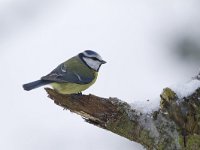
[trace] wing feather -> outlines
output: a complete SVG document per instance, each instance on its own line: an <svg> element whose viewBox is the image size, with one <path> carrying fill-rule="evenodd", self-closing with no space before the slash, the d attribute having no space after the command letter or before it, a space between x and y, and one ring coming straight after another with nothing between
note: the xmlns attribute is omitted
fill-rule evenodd
<svg viewBox="0 0 200 150"><path fill-rule="evenodd" d="M80 68L83 67L88 67L86 66L82 66L85 64L81 64L80 66L80 61L78 64L78 61L74 61L73 66L69 67L67 66L70 66L68 61L66 62L61 64L50 73L48 75L44 76L40 79L45 80L56 82L65 83L72 83L83 84L87 84L91 82L94 78L94 74L89 70L88 69L90 68L82 69L83 73L81 73ZM89 73L84 73L87 71L89 71Z"/></svg>

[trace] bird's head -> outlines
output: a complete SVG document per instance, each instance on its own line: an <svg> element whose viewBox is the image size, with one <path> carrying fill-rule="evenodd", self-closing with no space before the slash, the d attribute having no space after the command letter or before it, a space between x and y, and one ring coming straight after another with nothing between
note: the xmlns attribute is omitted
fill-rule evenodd
<svg viewBox="0 0 200 150"><path fill-rule="evenodd" d="M103 60L101 56L97 53L91 50L85 50L85 51L79 54L80 59L90 68L96 71L98 71L101 65L106 63L107 62Z"/></svg>

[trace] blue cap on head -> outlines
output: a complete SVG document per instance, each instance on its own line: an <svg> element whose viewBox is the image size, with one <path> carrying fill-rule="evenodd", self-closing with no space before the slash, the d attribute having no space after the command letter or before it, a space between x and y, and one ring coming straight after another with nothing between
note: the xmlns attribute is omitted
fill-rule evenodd
<svg viewBox="0 0 200 150"><path fill-rule="evenodd" d="M89 55L100 55L94 51L90 50L85 50L84 52L88 54Z"/></svg>
<svg viewBox="0 0 200 150"><path fill-rule="evenodd" d="M86 50L83 52L81 53L86 57L93 58L91 57L96 58L100 61L102 60L102 58L99 54L94 51L90 50Z"/></svg>
<svg viewBox="0 0 200 150"><path fill-rule="evenodd" d="M79 57L81 54L83 58L84 57L95 59L99 61L100 63L101 61L101 65L102 64L106 63L106 61L104 61L100 55L96 52L91 50L85 50L85 51L79 54Z"/></svg>

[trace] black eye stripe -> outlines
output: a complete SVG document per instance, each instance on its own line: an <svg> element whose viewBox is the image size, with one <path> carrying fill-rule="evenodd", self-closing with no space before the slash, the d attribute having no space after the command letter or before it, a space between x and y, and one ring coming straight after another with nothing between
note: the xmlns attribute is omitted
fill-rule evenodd
<svg viewBox="0 0 200 150"><path fill-rule="evenodd" d="M83 57L89 58L94 60L101 61L97 58L95 57L91 57L85 56Z"/></svg>
<svg viewBox="0 0 200 150"><path fill-rule="evenodd" d="M94 60L100 60L95 57L90 57Z"/></svg>

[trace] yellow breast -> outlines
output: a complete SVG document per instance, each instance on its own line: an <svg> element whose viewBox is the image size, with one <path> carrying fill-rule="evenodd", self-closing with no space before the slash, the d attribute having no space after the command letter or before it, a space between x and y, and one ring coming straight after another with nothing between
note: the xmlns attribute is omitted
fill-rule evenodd
<svg viewBox="0 0 200 150"><path fill-rule="evenodd" d="M96 80L98 75L98 72L95 72L94 76L95 76L94 80L91 82L87 84L83 84L69 83L57 83L55 82L51 84L51 85L55 91L56 90L58 93L65 94L75 94L81 92L85 90L95 83Z"/></svg>

